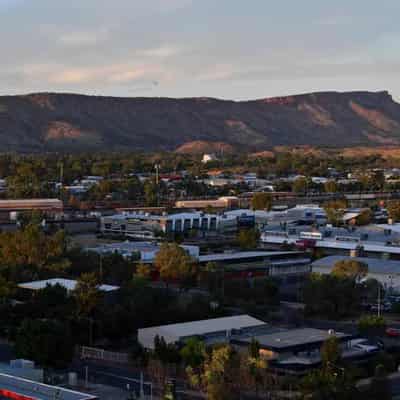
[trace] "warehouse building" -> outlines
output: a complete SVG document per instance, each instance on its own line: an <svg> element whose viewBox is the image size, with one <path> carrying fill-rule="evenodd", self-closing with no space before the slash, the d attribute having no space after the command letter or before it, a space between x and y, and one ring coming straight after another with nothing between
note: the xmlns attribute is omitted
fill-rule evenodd
<svg viewBox="0 0 400 400"><path fill-rule="evenodd" d="M15 220L19 214L29 212L36 211L40 211L47 215L51 217L55 217L63 213L63 202L58 199L11 199L7 200L0 200L0 220L6 221L7 220Z"/></svg>
<svg viewBox="0 0 400 400"><path fill-rule="evenodd" d="M237 316L226 317L204 320L166 325L140 329L138 331L138 340L145 349L154 349L154 342L156 337L163 337L167 344L181 344L193 337L200 337L205 343L210 344L229 341L230 334L235 331L250 329L257 327L264 327L265 323L248 315L241 315Z"/></svg>
<svg viewBox="0 0 400 400"><path fill-rule="evenodd" d="M237 335L232 337L231 343L239 348L248 348L252 340L256 340L260 346L260 355L269 361L269 366L282 373L297 374L302 375L321 364L321 348L324 342L329 338L334 337L338 340L342 358L351 361L363 362L376 355L380 351L377 346L369 344L367 340L362 338L356 338L355 336L331 330L324 330L305 327L303 328L288 329L270 326L269 330L251 335Z"/></svg>
<svg viewBox="0 0 400 400"><path fill-rule="evenodd" d="M174 204L176 208L184 209L203 210L209 207L222 210L235 208L239 206L239 201L238 197L232 196L228 196L226 197L221 197L217 199L195 200L186 200L178 201Z"/></svg>
<svg viewBox="0 0 400 400"><path fill-rule="evenodd" d="M101 231L105 233L125 235L134 237L151 239L156 237L158 233L183 233L191 230L207 232L229 232L236 231L237 227L237 223L236 218L230 218L224 215L207 214L199 212L188 213L184 213L160 215L154 215L147 213L123 213L101 218Z"/></svg>
<svg viewBox="0 0 400 400"><path fill-rule="evenodd" d="M115 253L127 258L132 257L143 262L153 262L160 248L160 244L153 242L124 241L115 243L104 244L94 247L89 247L85 250L95 252L101 255L111 254ZM198 259L200 250L198 246L190 245L180 245L192 258Z"/></svg>
<svg viewBox="0 0 400 400"><path fill-rule="evenodd" d="M312 271L317 273L328 274L332 271L337 262L348 260L355 260L364 263L368 265L368 273L365 279L375 279L381 283L385 288L393 291L400 292L400 260L388 260L380 258L360 257L352 257L336 255L332 256L327 256L313 262L312 265Z"/></svg>

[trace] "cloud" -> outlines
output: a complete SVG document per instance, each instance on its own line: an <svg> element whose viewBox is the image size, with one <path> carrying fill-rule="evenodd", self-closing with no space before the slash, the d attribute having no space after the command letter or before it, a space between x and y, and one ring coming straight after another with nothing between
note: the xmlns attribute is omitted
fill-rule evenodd
<svg viewBox="0 0 400 400"><path fill-rule="evenodd" d="M147 49L138 51L138 55L141 55L147 57L165 58L169 57L176 56L181 53L182 49L176 46L172 45L163 45L163 46Z"/></svg>
<svg viewBox="0 0 400 400"><path fill-rule="evenodd" d="M332 15L320 19L316 21L317 26L318 25L325 26L330 26L334 27L338 26L349 25L354 22L354 17L353 17L349 15Z"/></svg>
<svg viewBox="0 0 400 400"><path fill-rule="evenodd" d="M92 31L75 31L66 33L61 35L58 40L62 45L71 46L88 46L95 45L102 42L106 41L109 37L109 31L106 29L102 29L97 31L96 30Z"/></svg>
<svg viewBox="0 0 400 400"><path fill-rule="evenodd" d="M163 72L158 65L113 64L99 67L95 65L82 67L64 66L53 64L35 64L23 66L19 71L14 71L14 75L20 79L27 81L33 80L46 81L46 85L61 86L78 85L82 87L92 87L97 85L118 84L133 82L137 82L141 83L144 79L149 82L156 81L158 78L163 76ZM4 77L6 70L0 76ZM168 73L164 76L168 79Z"/></svg>

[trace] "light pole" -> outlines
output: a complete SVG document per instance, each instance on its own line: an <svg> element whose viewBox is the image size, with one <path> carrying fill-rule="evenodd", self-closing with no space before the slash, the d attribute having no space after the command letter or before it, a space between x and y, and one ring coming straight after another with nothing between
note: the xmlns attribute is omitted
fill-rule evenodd
<svg viewBox="0 0 400 400"><path fill-rule="evenodd" d="M103 255L101 251L99 254L99 272L100 280L100 284L102 284L103 278Z"/></svg>
<svg viewBox="0 0 400 400"><path fill-rule="evenodd" d="M378 284L378 303L377 314L379 318L381 315L381 286L379 282Z"/></svg>
<svg viewBox="0 0 400 400"><path fill-rule="evenodd" d="M156 175L156 182L157 198L157 206L159 206L159 171L161 167L160 164L155 164L154 169L155 167Z"/></svg>

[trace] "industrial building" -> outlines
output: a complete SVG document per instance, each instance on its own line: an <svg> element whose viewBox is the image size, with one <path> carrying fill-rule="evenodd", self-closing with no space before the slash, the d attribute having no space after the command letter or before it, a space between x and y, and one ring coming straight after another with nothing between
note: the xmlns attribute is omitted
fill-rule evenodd
<svg viewBox="0 0 400 400"><path fill-rule="evenodd" d="M209 344L228 341L232 331L236 331L265 326L265 323L248 315L240 315L238 316L226 317L204 320L166 325L140 329L138 331L138 340L145 349L154 349L154 341L157 335L159 338L163 337L167 344L176 344L183 343L190 338L197 337L201 337L205 342Z"/></svg>
<svg viewBox="0 0 400 400"><path fill-rule="evenodd" d="M47 215L47 216L54 217L63 213L63 202L58 199L10 199L8 200L0 200L0 220L4 221L11 220L15 220L20 213L36 211L40 211Z"/></svg>
<svg viewBox="0 0 400 400"><path fill-rule="evenodd" d="M87 247L86 250L95 252L101 255L104 255L114 253L118 254L126 258L132 257L143 262L153 262L160 248L159 244L155 242L124 241L115 243L104 244L94 247ZM190 245L180 245L190 256L198 260L200 251L198 246Z"/></svg>
<svg viewBox="0 0 400 400"><path fill-rule="evenodd" d="M156 337L163 337L166 343L181 346L190 338L197 338L209 346L225 343L229 343L239 350L247 349L252 341L256 340L260 346L260 355L268 361L270 367L282 373L297 374L301 375L321 364L321 347L325 341L331 337L335 337L339 341L343 359L364 361L378 352L379 348L368 343L366 339L357 338L352 335L330 330L324 330L305 327L291 329L274 326L247 315L236 316L153 327L138 330L138 340L146 349L154 349L154 342Z"/></svg>
<svg viewBox="0 0 400 400"><path fill-rule="evenodd" d="M348 260L355 260L364 263L368 265L368 273L365 279L375 279L381 283L385 287L383 288L399 292L400 290L400 260L388 260L380 258L339 256L337 256L328 256L317 260L312 263L312 271L318 273L325 274L329 274L332 270L337 262Z"/></svg>
<svg viewBox="0 0 400 400"><path fill-rule="evenodd" d="M147 213L123 213L101 218L101 231L105 233L125 235L140 238L148 239L155 238L158 233L181 233L193 230L208 232L231 232L237 230L237 223L236 218L230 218L224 215L207 214L199 212L190 213L183 213L160 215L154 215Z"/></svg>
<svg viewBox="0 0 400 400"><path fill-rule="evenodd" d="M228 196L226 197L221 197L217 199L195 200L182 200L175 203L175 208L180 208L198 210L202 210L208 207L215 209L220 209L222 210L235 208L239 206L239 201L238 197L232 196Z"/></svg>
<svg viewBox="0 0 400 400"><path fill-rule="evenodd" d="M268 360L270 367L282 373L288 373L291 375L302 375L306 373L311 369L318 367L321 363L321 348L324 342L331 337L335 337L339 342L342 358L346 360L356 360L359 362L365 361L376 354L380 350L377 346L369 344L367 340L362 338L356 338L355 336L331 330L324 330L305 327L301 328L290 329L268 326L262 331L244 335L242 334L232 336L231 343L239 348L248 348L252 340L256 340L260 346L260 355L264 358Z"/></svg>

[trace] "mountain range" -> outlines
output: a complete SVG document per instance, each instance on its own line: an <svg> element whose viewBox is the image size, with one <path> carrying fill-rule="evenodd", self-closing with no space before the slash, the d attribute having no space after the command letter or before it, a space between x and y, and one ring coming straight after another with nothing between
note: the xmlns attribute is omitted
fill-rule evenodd
<svg viewBox="0 0 400 400"><path fill-rule="evenodd" d="M156 151L163 150L189 152L203 151L205 145L236 150L259 151L271 149L277 146L308 146L331 147L373 146L400 146L400 106L387 91L375 92L358 91L354 92L323 92L245 101L232 101L209 98L126 98L91 96L59 93L42 93L12 96L0 96L0 152L99 151Z"/></svg>

